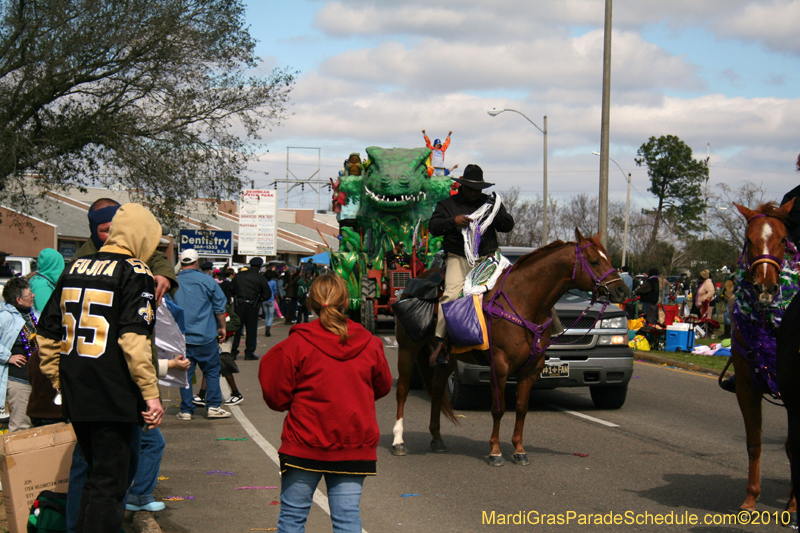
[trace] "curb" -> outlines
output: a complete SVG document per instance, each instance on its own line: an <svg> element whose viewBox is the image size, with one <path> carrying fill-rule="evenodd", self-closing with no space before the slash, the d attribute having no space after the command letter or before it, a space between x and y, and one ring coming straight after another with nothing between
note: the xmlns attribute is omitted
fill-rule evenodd
<svg viewBox="0 0 800 533"><path fill-rule="evenodd" d="M141 511L133 513L133 531L136 533L161 533L162 530L155 520L154 513L145 511Z"/></svg>
<svg viewBox="0 0 800 533"><path fill-rule="evenodd" d="M639 360L652 363L663 364L695 372L710 374L718 376L720 372L718 369L712 369L693 364L675 360L651 354L647 352L638 351L634 351L634 360ZM726 373L726 377L735 375L729 369Z"/></svg>

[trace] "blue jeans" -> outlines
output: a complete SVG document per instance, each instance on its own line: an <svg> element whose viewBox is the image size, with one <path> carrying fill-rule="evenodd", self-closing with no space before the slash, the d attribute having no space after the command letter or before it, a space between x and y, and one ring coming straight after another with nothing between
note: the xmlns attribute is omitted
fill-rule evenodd
<svg viewBox="0 0 800 533"><path fill-rule="evenodd" d="M362 527L360 516L360 500L365 476L346 475L305 471L290 467L282 477L281 486L281 507L279 516L278 529L281 533L303 533L309 512L312 505L314 492L322 477L325 476L332 522L334 533L361 533Z"/></svg>
<svg viewBox="0 0 800 533"><path fill-rule="evenodd" d="M66 511L66 515L67 529L68 533L74 533L79 513L81 496L87 476L88 465L79 446L76 442L73 454L69 477ZM137 432L134 427L131 437L131 448L130 467L128 477L128 486L133 480L136 472L138 468L141 432Z"/></svg>
<svg viewBox="0 0 800 533"><path fill-rule="evenodd" d="M275 314L275 304L274 300L270 300L262 303L262 308L264 316L266 328L272 326Z"/></svg>
<svg viewBox="0 0 800 533"><path fill-rule="evenodd" d="M158 428L144 432L142 428L138 427L133 430L141 434L141 449L138 467L135 474L134 481L127 494L125 503L140 506L146 505L155 501L153 493L156 486L162 458L166 443L163 435Z"/></svg>
<svg viewBox="0 0 800 533"><path fill-rule="evenodd" d="M187 354L190 364L187 376L190 387L180 389L181 399L180 408L182 412L193 414L196 408L192 402L193 394L191 383L198 364L206 380L207 387L206 398L206 406L211 407L221 407L222 398L219 381L220 373L220 354L218 341L215 340L205 345L186 345Z"/></svg>

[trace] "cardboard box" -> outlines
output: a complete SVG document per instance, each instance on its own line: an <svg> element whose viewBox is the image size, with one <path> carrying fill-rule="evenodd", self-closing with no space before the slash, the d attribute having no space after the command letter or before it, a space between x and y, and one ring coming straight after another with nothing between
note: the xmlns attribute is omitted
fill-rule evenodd
<svg viewBox="0 0 800 533"><path fill-rule="evenodd" d="M42 490L49 490L66 493L67 491L72 455L76 440L71 424L55 424L7 434L0 435L0 478L10 533L23 533L27 531L27 522L31 505Z"/></svg>

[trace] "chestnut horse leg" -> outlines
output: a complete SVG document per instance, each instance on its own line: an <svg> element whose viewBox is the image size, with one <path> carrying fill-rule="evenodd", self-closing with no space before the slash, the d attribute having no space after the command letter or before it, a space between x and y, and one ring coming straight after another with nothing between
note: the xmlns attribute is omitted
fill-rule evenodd
<svg viewBox="0 0 800 533"><path fill-rule="evenodd" d="M754 390L750 376L750 371L746 360L734 350L732 354L736 377L736 395L745 425L747 450L749 460L747 494L745 501L740 508L744 510L754 511L756 507L756 502L760 495L760 465L762 445L762 422L761 395Z"/></svg>
<svg viewBox="0 0 800 533"><path fill-rule="evenodd" d="M493 428L490 443L491 449L489 457L489 465L497 467L504 466L505 462L500 451L500 425L505 409L505 387L507 376L505 372L502 373L498 372L497 379L497 387L495 390L495 385L493 381L491 385ZM497 362L497 354L495 354L495 359Z"/></svg>
<svg viewBox="0 0 800 533"><path fill-rule="evenodd" d="M795 487L793 482L790 484L789 499L786 506L785 511L789 513L788 521L781 520L784 526L798 527L797 510L797 503L793 488ZM793 465L791 447L790 437L786 442L785 447L786 453L790 463L790 470L797 465Z"/></svg>
<svg viewBox="0 0 800 533"><path fill-rule="evenodd" d="M528 410L530 392L536 376L531 376L517 383L516 413L516 417L512 441L515 447L515 452L512 459L515 464L525 466L530 464L526 453L523 447L523 434L525 421Z"/></svg>
<svg viewBox="0 0 800 533"><path fill-rule="evenodd" d="M398 346L398 368L399 376L397 381L396 394L397 407L396 420L393 430L394 439L392 446L392 454L398 456L402 456L406 455L406 449L404 445L403 432L404 405L407 399L410 388L410 380L414 365L416 352L419 348L413 341L399 331L397 332Z"/></svg>
<svg viewBox="0 0 800 533"><path fill-rule="evenodd" d="M439 453L445 453L447 450L440 433L440 422L444 400L445 388L449 377L456 367L456 357L451 354L449 361L449 367L445 370L440 368L436 368L431 386L431 415L429 428L432 438L430 446L432 451Z"/></svg>

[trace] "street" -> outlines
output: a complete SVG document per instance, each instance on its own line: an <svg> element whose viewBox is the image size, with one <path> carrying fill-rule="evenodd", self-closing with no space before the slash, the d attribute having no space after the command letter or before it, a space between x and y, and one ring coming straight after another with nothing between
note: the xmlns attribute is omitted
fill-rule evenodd
<svg viewBox="0 0 800 533"><path fill-rule="evenodd" d="M743 424L734 395L720 390L714 377L636 362L625 406L618 410L595 410L587 389L533 391L525 432L525 446L532 464L523 468L509 461L514 413L505 413L501 433L501 448L508 462L502 469L486 466L492 421L490 410L458 411L459 427L443 420L442 431L449 452L437 455L429 450L429 402L426 391L412 391L406 406L405 439L409 454L403 458L391 456L392 429L395 419L394 390L376 405L382 436L378 451L378 475L365 481L362 502L363 529L370 533L402 531L424 532L509 531L602 531L779 531L774 521L786 504L789 487L789 466L784 451L786 420L783 409L764 402L764 436L760 509L769 525L704 525L703 520L722 520L713 514L736 513L745 496L747 460ZM277 527L280 477L276 460L284 414L270 411L262 399L257 378L258 361L241 361L236 379L245 401L232 409L233 418L207 421L204 409L198 408L192 421L177 421L179 398L177 389L162 389L167 411L162 429L168 444L162 464L156 498L183 497L183 501L168 501L166 510L155 515L164 532L244 532ZM311 533L331 531L322 482L306 528ZM393 332L388 321L380 332L391 369L396 378L396 353ZM276 321L271 338L259 337L258 355L286 337L289 328ZM622 524L582 526L576 521L588 515L590 520L602 515L623 520ZM698 525L655 525L653 515L667 515L677 524L696 514ZM551 512L571 520L570 525L534 523ZM520 517L529 524L515 525Z"/></svg>

